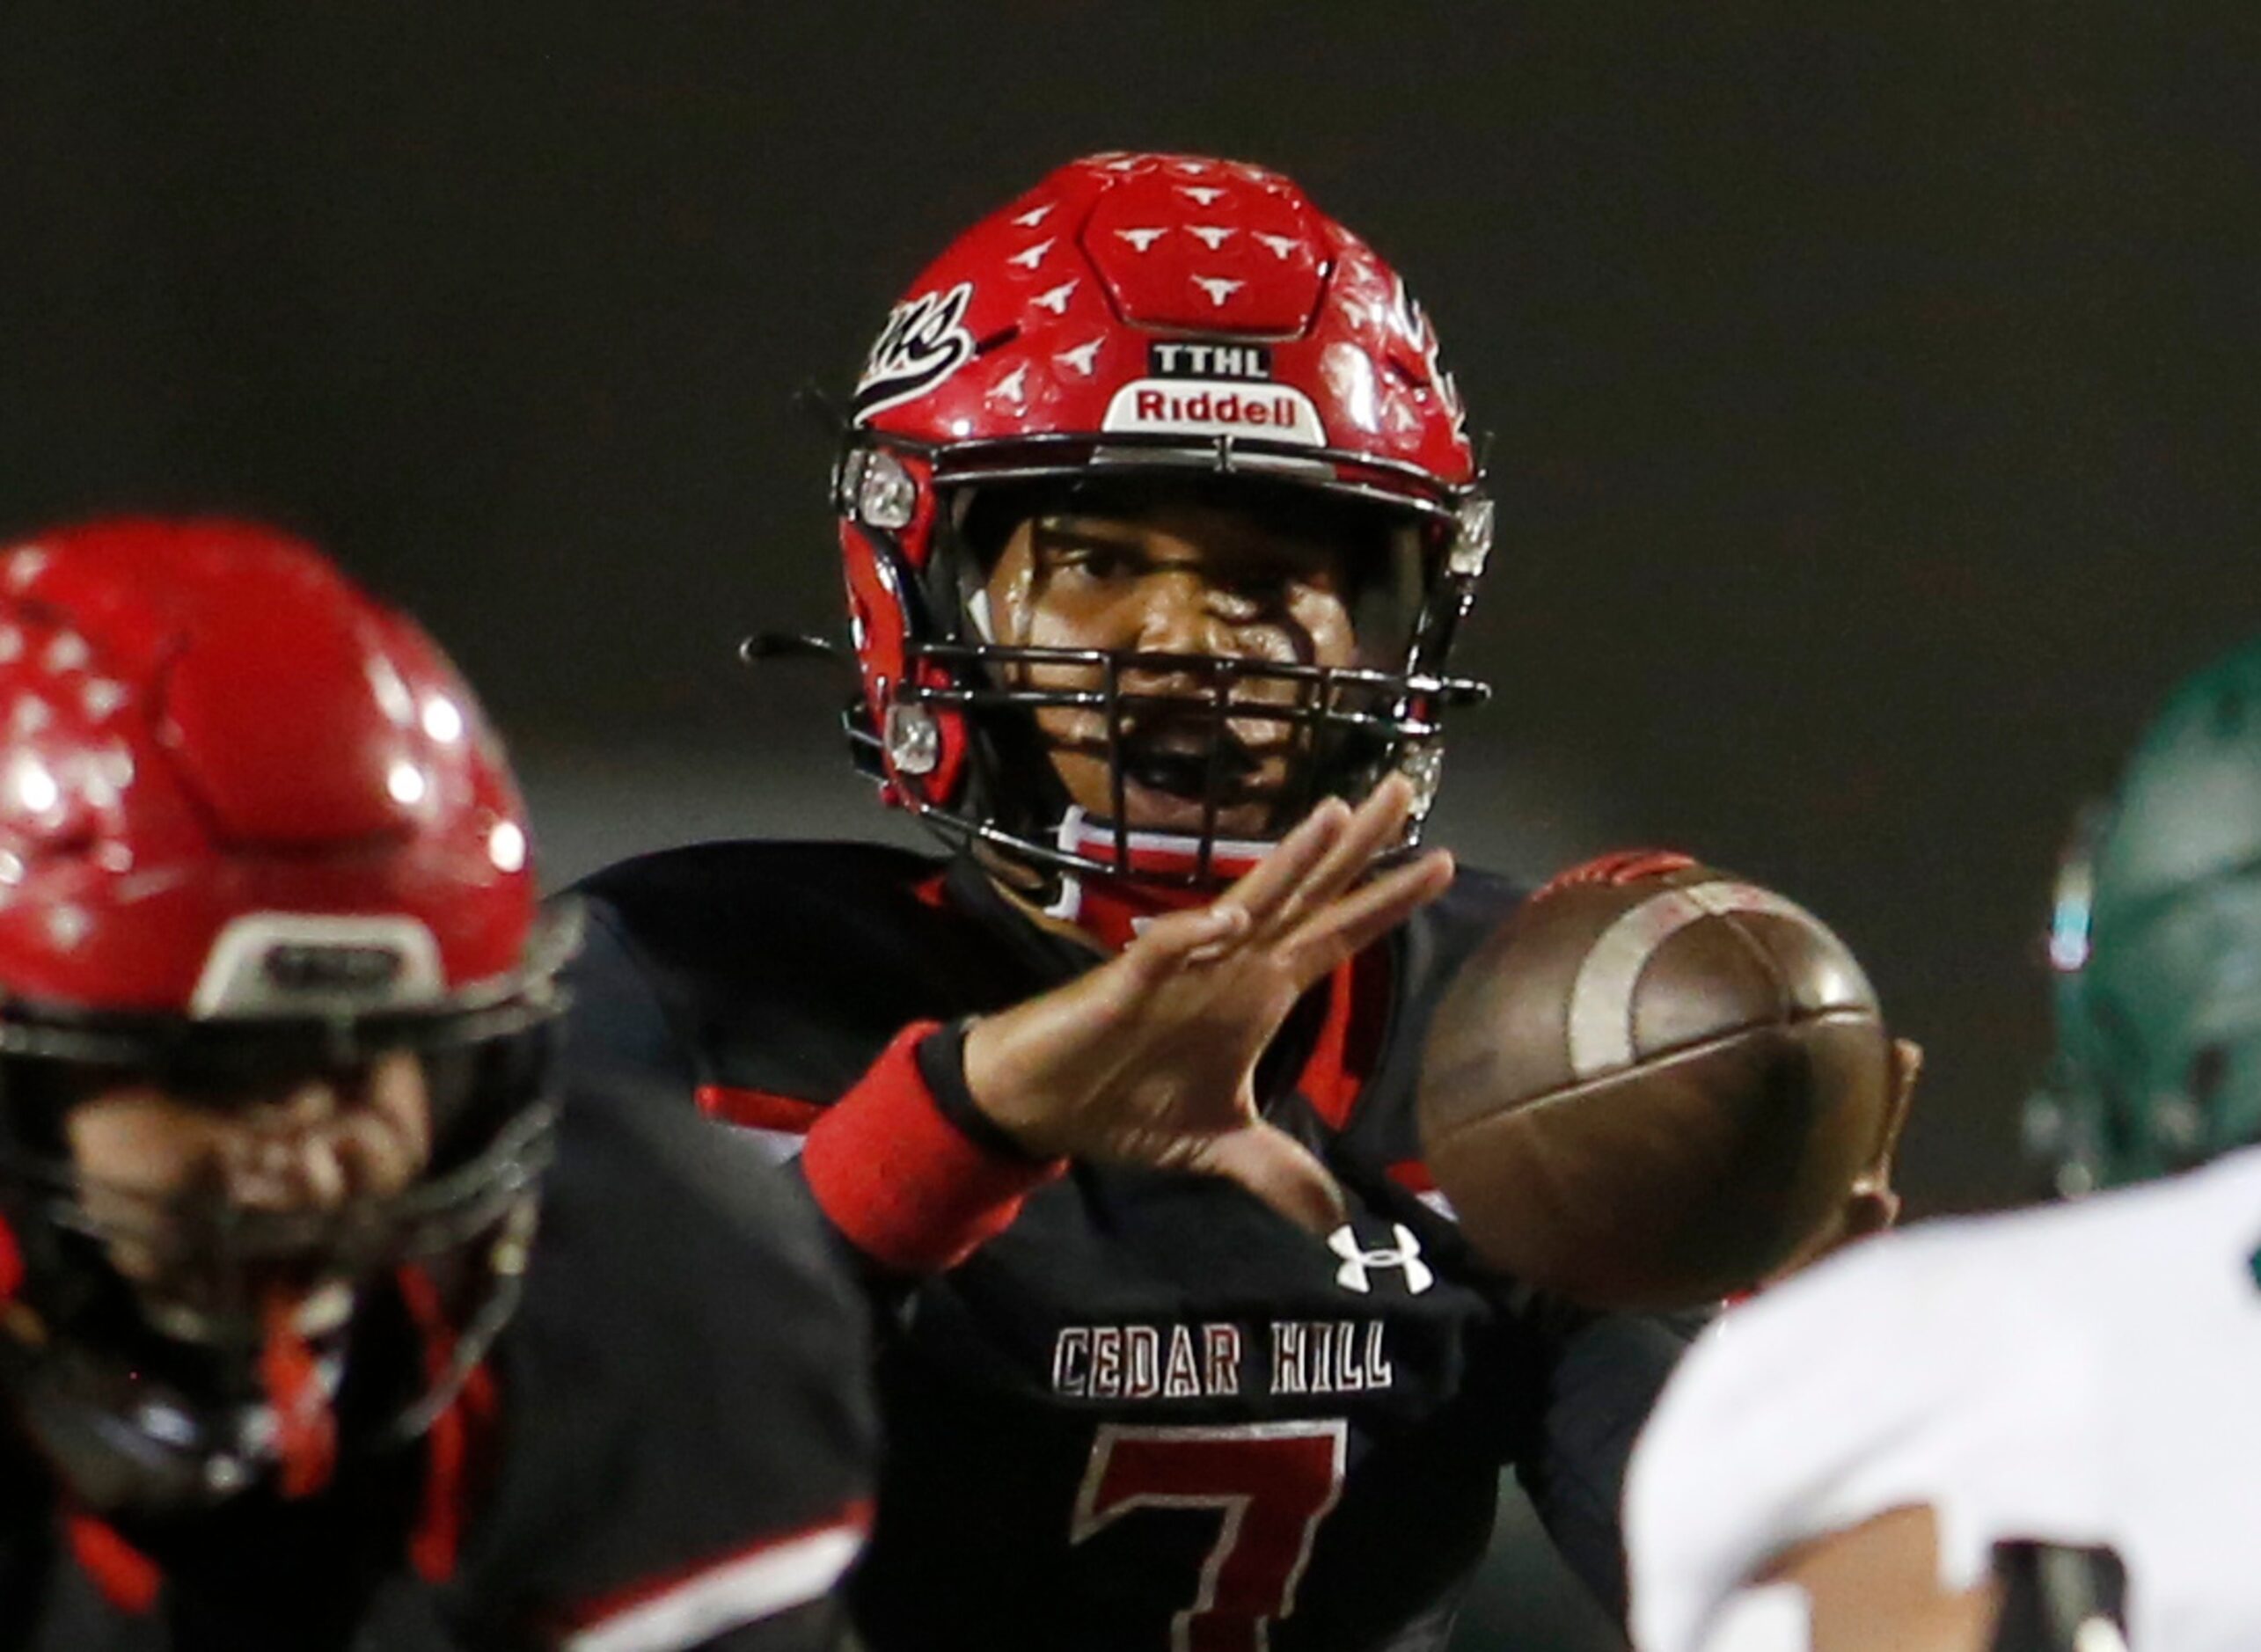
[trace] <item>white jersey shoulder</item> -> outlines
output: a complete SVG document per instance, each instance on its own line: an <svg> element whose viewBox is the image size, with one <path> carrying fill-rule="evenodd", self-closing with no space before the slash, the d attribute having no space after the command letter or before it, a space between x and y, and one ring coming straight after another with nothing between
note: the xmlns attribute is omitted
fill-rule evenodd
<svg viewBox="0 0 2261 1652"><path fill-rule="evenodd" d="M2261 1149L2249 1149L2182 1179L2047 1210L1926 1224L1866 1244L1725 1316L1699 1341L1667 1388L1634 1457L1625 1505L1635 1639L1643 1652L1699 1652L1733 1590L1790 1546L1899 1507L1928 1503L1938 1514L1946 1585L1976 1583L1998 1540L2019 1539L2113 1546L2128 1569L2134 1652L2197 1652L2261 1647L2261 1294L2251 1260L2261 1241Z"/></svg>

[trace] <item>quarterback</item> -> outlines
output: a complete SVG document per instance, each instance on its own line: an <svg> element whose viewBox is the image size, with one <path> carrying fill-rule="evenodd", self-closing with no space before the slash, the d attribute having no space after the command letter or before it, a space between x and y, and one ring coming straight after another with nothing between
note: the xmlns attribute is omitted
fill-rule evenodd
<svg viewBox="0 0 2261 1652"><path fill-rule="evenodd" d="M826 1597L858 1549L871 1486L863 1312L802 1209L729 1165L689 1120L608 1093L592 1072L561 1088L555 1058L570 922L539 913L516 789L479 708L429 640L293 539L246 523L116 521L48 533L0 553L0 1643L26 1652L567 1647L585 1652L767 1652L830 1645L838 1612Z"/></svg>
<svg viewBox="0 0 2261 1652"><path fill-rule="evenodd" d="M1477 1268L1423 1168L1412 1107L1421 1042L1444 983L1519 895L1501 880L1416 851L1452 712L1482 692L1446 664L1492 541L1458 394L1423 312L1375 252L1277 172L1204 157L1113 154L1069 164L959 238L896 306L863 369L833 486L860 689L851 733L882 793L945 839L948 860L855 844L724 843L643 857L590 879L591 945L576 973L575 1046L638 1067L797 1162L807 1188L885 1307L880 1367L889 1451L871 1552L850 1583L859 1631L874 1648L1423 1648L1441 1647L1489 1531L1500 1468L1512 1465L1567 1560L1606 1603L1622 1603L1617 1495L1629 1439L1684 1341L1665 1320L1580 1312Z"/></svg>
<svg viewBox="0 0 2261 1652"><path fill-rule="evenodd" d="M2060 897L2052 957L2067 974L2058 1071L2077 1086L2079 1181L2135 1185L2036 1212L1933 1225L1875 1242L1730 1314L1698 1347L1670 1386L1635 1458L1628 1502L1636 1636L1644 1652L1938 1648L1943 1652L2222 1652L2261 1645L2261 1594L2248 1550L2261 1524L2261 1431L2250 1404L2261 1364L2261 641L2199 674L2176 693L2138 747L2113 802Z"/></svg>

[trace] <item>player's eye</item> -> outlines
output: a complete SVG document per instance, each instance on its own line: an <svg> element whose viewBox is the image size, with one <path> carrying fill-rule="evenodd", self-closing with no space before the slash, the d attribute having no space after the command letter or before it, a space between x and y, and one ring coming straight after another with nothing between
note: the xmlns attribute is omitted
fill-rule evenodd
<svg viewBox="0 0 2261 1652"><path fill-rule="evenodd" d="M1143 563L1132 549L1101 542L1068 542L1053 545L1047 560L1053 573L1094 582L1112 582L1133 578L1143 570Z"/></svg>

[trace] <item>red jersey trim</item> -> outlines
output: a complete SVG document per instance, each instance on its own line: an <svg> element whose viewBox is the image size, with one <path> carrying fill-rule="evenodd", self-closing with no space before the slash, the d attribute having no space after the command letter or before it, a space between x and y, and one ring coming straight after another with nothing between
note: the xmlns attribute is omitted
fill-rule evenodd
<svg viewBox="0 0 2261 1652"><path fill-rule="evenodd" d="M1386 1166L1385 1173L1392 1181L1416 1195L1434 1192L1437 1185L1424 1161L1416 1159L1398 1162Z"/></svg>
<svg viewBox="0 0 2261 1652"><path fill-rule="evenodd" d="M1297 1087L1325 1123L1337 1133L1345 1129L1376 1059L1388 1012L1389 962L1386 947L1373 947L1338 968L1328 981L1326 1013Z"/></svg>
<svg viewBox="0 0 2261 1652"><path fill-rule="evenodd" d="M918 1066L917 1046L940 1024L924 1020L904 1029L857 1084L809 1129L802 1160L805 1178L820 1208L848 1240L885 1267L905 1273L937 1272L955 1265L1013 1221L1027 1194L1065 1168L1064 1161L1012 1162L984 1151L943 1115Z"/></svg>
<svg viewBox="0 0 2261 1652"><path fill-rule="evenodd" d="M825 1110L821 1104L754 1088L710 1084L696 1087L695 1101L704 1115L732 1126L804 1135Z"/></svg>
<svg viewBox="0 0 2261 1652"><path fill-rule="evenodd" d="M13 1298L22 1286L24 1274L24 1266L20 1251L11 1228L4 1218L0 1218L0 1305L4 1305Z"/></svg>
<svg viewBox="0 0 2261 1652"><path fill-rule="evenodd" d="M1449 1197L1438 1188L1425 1162L1417 1159L1397 1162L1385 1167L1385 1174L1394 1182L1415 1196L1425 1206L1448 1220L1459 1222L1457 1212Z"/></svg>
<svg viewBox="0 0 2261 1652"><path fill-rule="evenodd" d="M780 1613L826 1595L860 1551L871 1518L870 1503L858 1501L814 1525L766 1539L727 1554L588 1602L570 1614L571 1627L558 1641L563 1652L672 1652L703 1643L732 1629Z"/></svg>
<svg viewBox="0 0 2261 1652"><path fill-rule="evenodd" d="M163 1575L156 1563L130 1544L106 1522L87 1514L74 1512L66 1517L67 1535L76 1561L113 1608L130 1615L146 1614L155 1607L162 1590Z"/></svg>

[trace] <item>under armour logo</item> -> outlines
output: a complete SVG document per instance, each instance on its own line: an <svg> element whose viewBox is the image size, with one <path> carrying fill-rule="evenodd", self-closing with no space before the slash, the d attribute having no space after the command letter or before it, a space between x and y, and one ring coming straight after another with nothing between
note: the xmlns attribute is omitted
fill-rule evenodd
<svg viewBox="0 0 2261 1652"><path fill-rule="evenodd" d="M1370 1292L1369 1270L1393 1267L1402 1270L1409 1294L1419 1295L1435 1284L1434 1272L1421 1258L1420 1246L1415 1233L1401 1224L1391 1224L1397 1248L1366 1249L1361 1246L1349 1225L1339 1226L1328 1236L1328 1247L1343 1259L1335 1274L1338 1285L1362 1295Z"/></svg>

